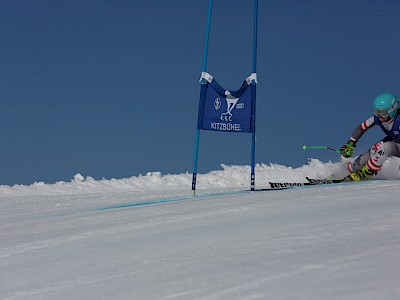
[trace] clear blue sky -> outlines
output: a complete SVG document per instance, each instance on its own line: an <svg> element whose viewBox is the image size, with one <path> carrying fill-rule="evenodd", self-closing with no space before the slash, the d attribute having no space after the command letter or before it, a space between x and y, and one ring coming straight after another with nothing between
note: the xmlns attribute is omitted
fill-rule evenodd
<svg viewBox="0 0 400 300"><path fill-rule="evenodd" d="M173 174L192 171L199 94L208 0L194 1L180 0L160 1L142 0L120 1L33 1L0 1L0 137L0 184L68 181L77 173L96 178L124 178L154 171ZM372 113L371 104L374 97L383 90L399 94L400 60L399 1L345 0L260 0L259 9L256 163L277 163L295 167L307 164L308 157L336 161L340 158L336 154L322 151L302 150L304 144L340 147L349 137L355 127ZM214 0L207 68L226 89L236 90L252 71L252 44L253 0ZM220 164L250 165L250 134L201 132L198 172L202 173L221 168ZM359 154L383 135L377 128L364 136L357 149Z"/></svg>

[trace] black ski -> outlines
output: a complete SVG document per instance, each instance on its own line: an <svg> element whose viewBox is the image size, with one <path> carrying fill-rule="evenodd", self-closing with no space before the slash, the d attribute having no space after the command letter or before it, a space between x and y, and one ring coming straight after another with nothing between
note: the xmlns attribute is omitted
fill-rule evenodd
<svg viewBox="0 0 400 300"><path fill-rule="evenodd" d="M315 185L309 182L269 182L271 189L285 189L293 187L297 187Z"/></svg>
<svg viewBox="0 0 400 300"><path fill-rule="evenodd" d="M331 184L340 183L344 182L351 181L347 175L345 178L341 179L315 179L307 177L306 176L307 182L269 182L271 189L286 189L295 187L310 186L320 185Z"/></svg>
<svg viewBox="0 0 400 300"><path fill-rule="evenodd" d="M341 179L315 179L307 177L306 178L309 183L313 185L330 184L340 183L350 181L352 181L349 176L347 176Z"/></svg>

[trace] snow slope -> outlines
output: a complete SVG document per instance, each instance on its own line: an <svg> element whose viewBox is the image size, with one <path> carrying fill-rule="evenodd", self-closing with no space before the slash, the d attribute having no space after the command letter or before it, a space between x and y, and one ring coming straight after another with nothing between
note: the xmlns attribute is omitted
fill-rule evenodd
<svg viewBox="0 0 400 300"><path fill-rule="evenodd" d="M249 185L249 166L223 166L223 171L216 171L198 176L198 198L191 197L191 174L167 175L152 173L127 179L97 180L77 174L71 182L60 182L53 184L36 183L29 186L0 186L0 299L364 299L400 299L400 255L400 175L398 159L389 159L377 179L389 179L358 184L346 184L254 193L243 192ZM256 170L257 188L266 187L266 181L304 181L305 176L320 178L344 171L341 163L324 163L312 159L309 164L297 169L278 165L259 165Z"/></svg>

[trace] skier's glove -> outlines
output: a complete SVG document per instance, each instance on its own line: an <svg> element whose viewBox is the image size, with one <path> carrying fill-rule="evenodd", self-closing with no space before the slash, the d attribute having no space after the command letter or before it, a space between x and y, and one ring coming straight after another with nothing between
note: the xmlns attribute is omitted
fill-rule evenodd
<svg viewBox="0 0 400 300"><path fill-rule="evenodd" d="M356 143L352 140L350 140L340 148L340 152L343 157L348 158L352 156L355 148L356 147Z"/></svg>

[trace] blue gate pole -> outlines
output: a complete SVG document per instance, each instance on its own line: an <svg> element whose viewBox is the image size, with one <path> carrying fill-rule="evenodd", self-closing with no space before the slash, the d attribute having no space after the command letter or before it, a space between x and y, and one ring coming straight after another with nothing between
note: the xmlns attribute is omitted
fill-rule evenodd
<svg viewBox="0 0 400 300"><path fill-rule="evenodd" d="M198 155L199 147L200 133L200 129L196 129L196 139L194 155L193 175L192 178L192 186L193 196L195 196L196 185L197 177L197 171ZM211 19L212 7L212 0L210 0L209 3L208 17L206 31L206 36L205 41L204 52L203 63L202 72L206 71L207 58L208 50L209 36ZM202 80L201 78L201 84L206 84L204 77Z"/></svg>
<svg viewBox="0 0 400 300"><path fill-rule="evenodd" d="M254 0L254 22L253 53L253 73L256 73L257 53L257 35L258 27L257 29L258 17L258 0ZM255 144L256 140L255 125L255 111L254 114L254 129L252 133L252 143L251 164L251 181L250 185L251 191L255 191ZM256 84L253 80L252 84ZM254 97L256 96L255 94Z"/></svg>

